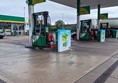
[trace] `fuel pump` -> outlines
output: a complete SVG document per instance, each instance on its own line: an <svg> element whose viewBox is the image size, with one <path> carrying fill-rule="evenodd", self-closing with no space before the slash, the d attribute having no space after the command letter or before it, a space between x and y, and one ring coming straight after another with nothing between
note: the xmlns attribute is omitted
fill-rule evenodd
<svg viewBox="0 0 118 83"><path fill-rule="evenodd" d="M91 24L90 20L83 20L82 22L81 20L81 24L80 35L80 40L90 40L90 22Z"/></svg>
<svg viewBox="0 0 118 83"><path fill-rule="evenodd" d="M90 20L82 20L81 23L81 29L80 36L80 40L96 40L101 42L105 42L105 35L106 31L104 29L100 29L97 24L97 20L93 20L89 19Z"/></svg>
<svg viewBox="0 0 118 83"><path fill-rule="evenodd" d="M96 40L97 36L97 31L98 29L97 24L97 20L93 20L89 19L90 20L82 20L81 23L81 27L80 31L81 29L80 34L80 40Z"/></svg>
<svg viewBox="0 0 118 83"><path fill-rule="evenodd" d="M53 49L55 45L56 46L54 42L54 39L52 34L50 33L49 32L48 25L47 27L48 23L52 22L50 20L50 18L48 14L50 14L46 11L43 12L33 13L33 18L34 24L32 36L32 46L35 47L43 48L50 47L50 48L53 47Z"/></svg>
<svg viewBox="0 0 118 83"><path fill-rule="evenodd" d="M106 34L106 37L111 37L112 35L112 30L109 29L109 23L100 23L100 29L104 29L106 32L105 36Z"/></svg>

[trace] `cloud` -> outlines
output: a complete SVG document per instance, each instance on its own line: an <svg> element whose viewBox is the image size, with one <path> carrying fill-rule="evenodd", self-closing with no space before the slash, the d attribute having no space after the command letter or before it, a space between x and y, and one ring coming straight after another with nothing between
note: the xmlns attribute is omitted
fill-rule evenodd
<svg viewBox="0 0 118 83"><path fill-rule="evenodd" d="M2 0L0 3L0 14L11 15L15 16L13 15L18 16L24 16L24 7L28 8L27 7L27 3L26 5L25 0Z"/></svg>
<svg viewBox="0 0 118 83"><path fill-rule="evenodd" d="M45 2L47 3L43 3L35 5L35 12L45 11L49 11L51 19L52 19L52 22L54 25L55 21L62 19L60 20L64 20L65 23L70 23L68 24L76 23L76 18L77 14L76 13L76 9L66 6L53 2L49 1ZM26 0L4 0L0 2L0 14L10 15L17 16L24 16L24 7L26 7L26 15L28 18L28 8L26 2ZM112 18L118 18L118 12L117 14L118 7L112 7L110 8L105 8L101 10L101 13L109 13L109 17ZM97 10L91 10L91 14L89 15L87 15L81 16L81 19L97 19Z"/></svg>
<svg viewBox="0 0 118 83"><path fill-rule="evenodd" d="M49 1L47 3L37 4L35 7L35 12L45 11L49 11L51 19L52 19L52 22L54 25L55 21L59 20L63 20L67 23L76 23L76 19L75 21L76 15L76 9L66 6L53 2Z"/></svg>

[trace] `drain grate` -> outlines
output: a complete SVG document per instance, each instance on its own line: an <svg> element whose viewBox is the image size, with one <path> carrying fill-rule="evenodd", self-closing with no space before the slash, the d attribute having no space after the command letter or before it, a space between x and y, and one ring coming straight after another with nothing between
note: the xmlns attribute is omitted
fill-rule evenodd
<svg viewBox="0 0 118 83"><path fill-rule="evenodd" d="M114 62L103 74L96 79L93 83L104 83L110 76L113 72L118 66L118 60Z"/></svg>

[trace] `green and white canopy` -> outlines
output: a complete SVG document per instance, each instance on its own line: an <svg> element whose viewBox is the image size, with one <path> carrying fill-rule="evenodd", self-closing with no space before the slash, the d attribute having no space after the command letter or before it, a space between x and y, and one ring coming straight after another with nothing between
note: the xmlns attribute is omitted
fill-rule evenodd
<svg viewBox="0 0 118 83"><path fill-rule="evenodd" d="M23 17L11 16L4 15L0 15L0 22L11 23L18 23L25 24L25 18Z"/></svg>
<svg viewBox="0 0 118 83"><path fill-rule="evenodd" d="M81 6L86 6L90 5L92 9L98 8L96 7L98 6L96 5L101 4L102 9L103 8L107 7L118 6L118 0L81 0ZM64 5L65 5L75 8L77 8L77 0L50 0Z"/></svg>

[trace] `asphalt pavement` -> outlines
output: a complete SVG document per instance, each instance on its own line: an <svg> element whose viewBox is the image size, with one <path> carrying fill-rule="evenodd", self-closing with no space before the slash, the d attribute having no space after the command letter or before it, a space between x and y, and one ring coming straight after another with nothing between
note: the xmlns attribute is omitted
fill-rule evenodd
<svg viewBox="0 0 118 83"><path fill-rule="evenodd" d="M54 50L48 50L46 49L42 50L38 49L34 50L34 49L25 48L25 45L28 44L28 38L27 36L24 36L20 37L6 37L5 39L1 40L0 41L0 80L4 83L4 82L9 83L96 83L101 80L102 80L103 83L111 83L108 81L112 79L111 76L115 78L118 78L113 75L112 75L116 70L117 72L117 64L114 69L114 65L115 63L118 59L118 41L117 39L113 39L111 38L107 39L105 43L96 42L90 41L72 41L72 49L69 51L67 51L62 53L58 53ZM99 79L110 69L111 69L108 74L104 79ZM116 82L111 82L114 83Z"/></svg>

